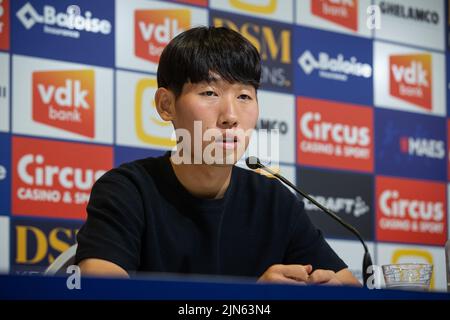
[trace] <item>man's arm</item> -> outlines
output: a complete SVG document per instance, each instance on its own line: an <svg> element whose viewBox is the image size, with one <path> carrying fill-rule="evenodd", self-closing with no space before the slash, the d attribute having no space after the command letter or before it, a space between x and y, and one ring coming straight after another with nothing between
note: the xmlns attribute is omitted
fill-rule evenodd
<svg viewBox="0 0 450 320"><path fill-rule="evenodd" d="M90 276L111 277L115 277L128 278L129 276L127 272L121 267L116 264L106 260L93 258L89 258L83 260L78 264L81 270L82 275Z"/></svg>

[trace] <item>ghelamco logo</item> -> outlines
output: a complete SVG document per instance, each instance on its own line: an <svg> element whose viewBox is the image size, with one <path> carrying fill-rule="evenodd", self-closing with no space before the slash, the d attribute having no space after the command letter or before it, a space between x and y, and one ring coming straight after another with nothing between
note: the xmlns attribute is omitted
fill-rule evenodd
<svg viewBox="0 0 450 320"><path fill-rule="evenodd" d="M76 38L80 38L80 31L84 32L99 33L106 35L111 33L112 29L111 23L107 20L94 17L91 11L86 11L82 14L80 7L76 5L71 5L67 7L66 12L57 12L54 6L46 5L43 6L43 13L39 14L33 6L28 1L24 6L17 11L16 16L27 30L31 29L37 24L43 24L43 31L50 34L67 37Z"/></svg>
<svg viewBox="0 0 450 320"><path fill-rule="evenodd" d="M372 76L372 68L370 64L359 62L356 57L353 56L348 59L345 59L343 54L339 53L335 58L331 57L327 52L319 52L317 58L307 49L298 59L298 64L308 76L314 71L317 70L320 77L339 81L347 81L349 76L369 78Z"/></svg>

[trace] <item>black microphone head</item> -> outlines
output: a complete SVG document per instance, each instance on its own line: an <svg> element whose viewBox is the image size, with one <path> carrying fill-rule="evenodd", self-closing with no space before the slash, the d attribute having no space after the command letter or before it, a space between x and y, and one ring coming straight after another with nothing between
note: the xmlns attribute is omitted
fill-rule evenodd
<svg viewBox="0 0 450 320"><path fill-rule="evenodd" d="M258 169L262 167L262 165L260 161L257 157L251 156L246 158L246 164L250 169L254 170Z"/></svg>

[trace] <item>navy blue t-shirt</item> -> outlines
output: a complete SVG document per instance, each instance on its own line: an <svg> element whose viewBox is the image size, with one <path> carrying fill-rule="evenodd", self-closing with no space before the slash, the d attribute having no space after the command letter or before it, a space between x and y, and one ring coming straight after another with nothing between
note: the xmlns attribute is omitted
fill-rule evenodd
<svg viewBox="0 0 450 320"><path fill-rule="evenodd" d="M312 264L314 269L329 269L337 272L347 266L328 245L320 231L311 222L304 210L303 202L277 180L234 166L229 187L222 199L204 199L193 196L179 182L172 168L168 154L161 157L138 160L111 170L101 177L93 187L87 209L88 218L77 235L78 247L75 263L87 258L105 259L118 265L130 273L146 272L182 273L260 277L268 267L274 264Z"/></svg>

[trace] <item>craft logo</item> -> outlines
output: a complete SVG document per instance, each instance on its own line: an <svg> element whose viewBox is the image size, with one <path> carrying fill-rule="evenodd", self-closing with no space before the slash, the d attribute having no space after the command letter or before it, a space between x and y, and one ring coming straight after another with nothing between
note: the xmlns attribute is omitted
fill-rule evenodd
<svg viewBox="0 0 450 320"><path fill-rule="evenodd" d="M97 179L112 167L113 159L112 148L108 147L46 140L13 137L13 157L12 208L13 215L22 215L84 219L86 215L85 207L89 199L91 187Z"/></svg>
<svg viewBox="0 0 450 320"><path fill-rule="evenodd" d="M400 99L406 101L430 111L432 110L432 61L431 54L416 54L412 55L391 55L389 59L390 77L390 93L391 95Z"/></svg>
<svg viewBox="0 0 450 320"><path fill-rule="evenodd" d="M46 33L59 36L75 38L80 38L82 32L86 32L106 35L111 33L112 29L111 22L105 19L101 19L93 15L91 11L82 12L79 6L75 5L71 5L67 7L66 12L58 12L56 8L50 5L44 5L41 14L32 6L29 1L16 12L17 17L25 29L29 30L37 25L43 25L43 32Z"/></svg>
<svg viewBox="0 0 450 320"><path fill-rule="evenodd" d="M359 62L356 57L345 58L343 54L339 53L336 57L331 57L327 52L319 52L316 58L308 49L298 58L298 64L308 76L317 69L319 77L341 81L347 81L350 76L369 78L372 76L372 68L370 64Z"/></svg>
<svg viewBox="0 0 450 320"><path fill-rule="evenodd" d="M267 24L267 22L247 17L245 19L235 15L228 15L215 11L211 11L211 18L212 24L217 27L227 27L238 32L248 39L258 50L262 58L261 81L263 87L289 92L292 86L291 53L291 30L289 26L284 24L274 23Z"/></svg>
<svg viewBox="0 0 450 320"><path fill-rule="evenodd" d="M357 31L358 27L358 1L354 0L311 0L311 8L312 14L319 17L330 21L339 25L347 28L353 31Z"/></svg>
<svg viewBox="0 0 450 320"><path fill-rule="evenodd" d="M318 202L333 211L340 217L352 225L361 232L362 236L366 239L373 239L373 178L371 175L332 171L324 172L318 169L303 168L297 168L297 183L299 187L308 190L309 194ZM313 204L308 200L304 198L305 209L314 224L318 226L324 233L326 237L339 238L353 238L349 233L338 224L331 220L325 215Z"/></svg>
<svg viewBox="0 0 450 320"><path fill-rule="evenodd" d="M263 14L269 15L275 13L278 4L278 0L255 1L249 0L229 0L229 4L236 9L252 13Z"/></svg>
<svg viewBox="0 0 450 320"><path fill-rule="evenodd" d="M156 64L159 62L159 58L164 48L169 42L173 38L180 33L190 28L191 24L191 12L187 9L175 9L173 10L135 10L134 15L135 54L135 55L140 58L147 60Z"/></svg>
<svg viewBox="0 0 450 320"><path fill-rule="evenodd" d="M379 6L380 10L383 15L394 17L417 22L421 22L429 24L438 25L440 20L440 16L439 12L427 9L417 7L407 6L403 4L396 3L384 1L380 1Z"/></svg>
<svg viewBox="0 0 450 320"><path fill-rule="evenodd" d="M442 140L438 140L403 136L401 136L400 141L400 148L401 152L412 156L423 157L434 159L443 159L445 156L445 142Z"/></svg>
<svg viewBox="0 0 450 320"><path fill-rule="evenodd" d="M9 48L10 35L9 12L9 0L0 0L0 49L4 50L8 50Z"/></svg>
<svg viewBox="0 0 450 320"><path fill-rule="evenodd" d="M298 141L297 154L298 163L303 164L317 166L322 166L354 170L369 171L373 171L373 111L369 108L301 97L298 97L297 104Z"/></svg>
<svg viewBox="0 0 450 320"><path fill-rule="evenodd" d="M391 178L379 176L376 179L377 210L377 240L410 243L417 243L439 245L443 245L446 240L447 227L446 206L446 185L443 183L437 183L418 180Z"/></svg>
<svg viewBox="0 0 450 320"><path fill-rule="evenodd" d="M155 79L149 78L145 78L140 80L139 80L136 86L135 99L135 128L138 139L147 144L160 147L169 148L175 147L176 142L172 135L164 135L163 132L172 132L172 125L170 122L164 121L158 116L154 100L149 101L144 97L148 97L148 91L155 91L157 88L157 83ZM154 93L149 96L153 97Z"/></svg>
<svg viewBox="0 0 450 320"><path fill-rule="evenodd" d="M33 120L45 124L88 137L93 138L95 126L95 79L94 70L76 70L72 71L45 71L33 72L32 76L33 88Z"/></svg>
<svg viewBox="0 0 450 320"><path fill-rule="evenodd" d="M16 273L30 273L42 271L49 265L63 252L76 243L76 235L81 225L81 222L75 222L60 220L48 220L44 221L29 219L14 219L11 232L12 236L12 255L13 271Z"/></svg>

